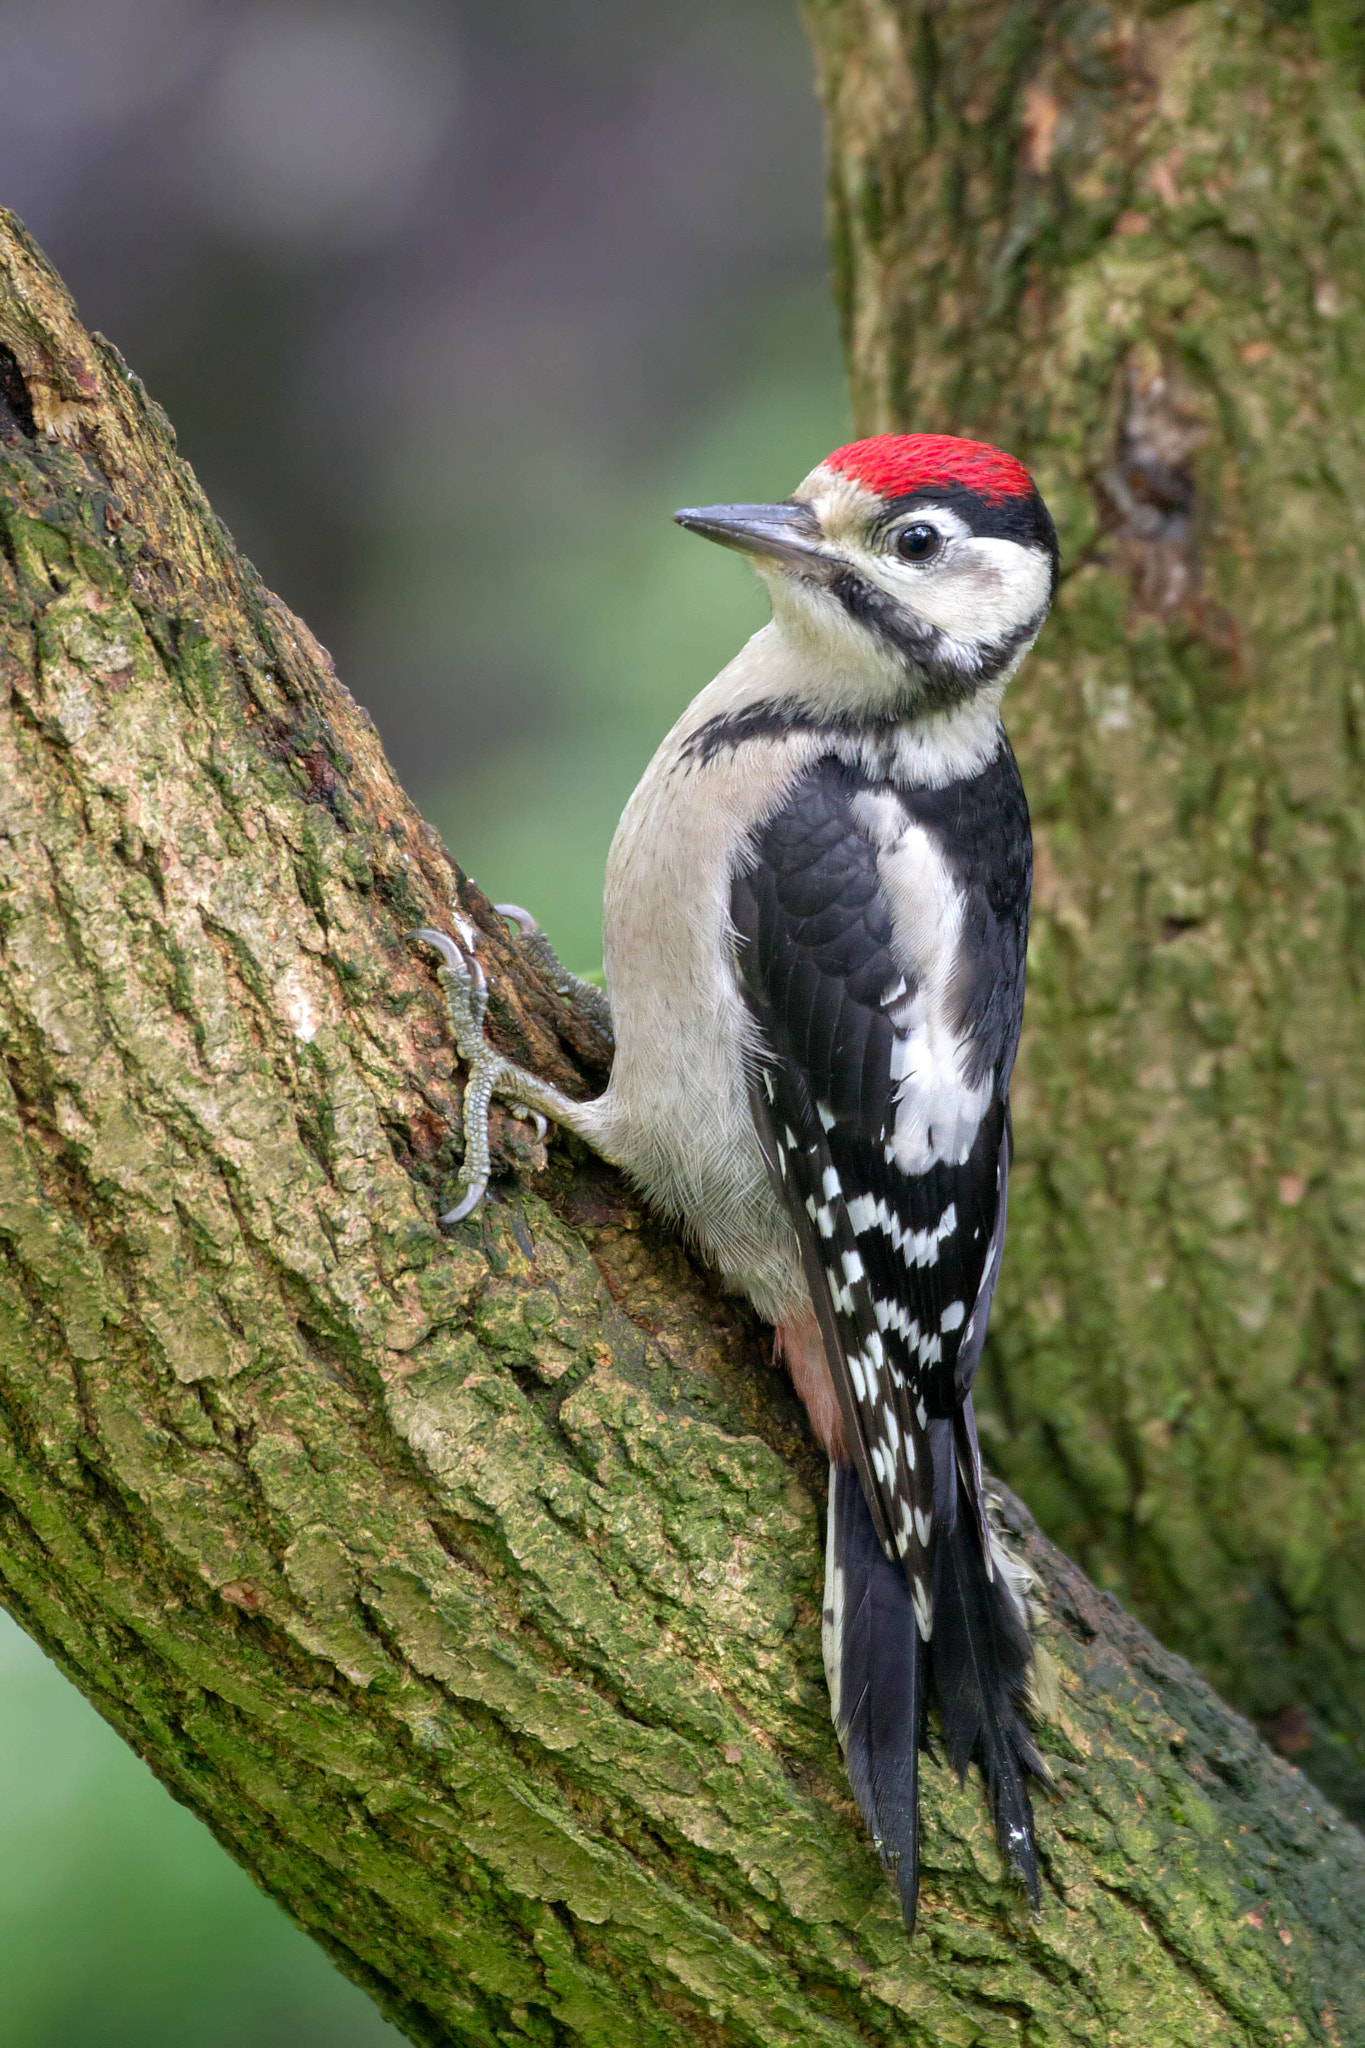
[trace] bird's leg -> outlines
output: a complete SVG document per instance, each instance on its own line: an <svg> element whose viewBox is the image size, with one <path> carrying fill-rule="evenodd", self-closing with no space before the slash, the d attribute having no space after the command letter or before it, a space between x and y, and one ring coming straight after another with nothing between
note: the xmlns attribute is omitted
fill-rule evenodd
<svg viewBox="0 0 1365 2048"><path fill-rule="evenodd" d="M470 1214L484 1197L490 1172L488 1117L493 1096L505 1098L515 1116L535 1119L538 1136L544 1138L547 1119L552 1119L600 1150L600 1145L583 1114L589 1105L578 1103L546 1082L509 1061L488 1044L483 1032L488 1000L488 980L480 963L443 931L423 927L409 935L431 947L442 958L437 973L458 1050L469 1069L463 1100L464 1155L459 1178L462 1199L439 1221L452 1225Z"/></svg>

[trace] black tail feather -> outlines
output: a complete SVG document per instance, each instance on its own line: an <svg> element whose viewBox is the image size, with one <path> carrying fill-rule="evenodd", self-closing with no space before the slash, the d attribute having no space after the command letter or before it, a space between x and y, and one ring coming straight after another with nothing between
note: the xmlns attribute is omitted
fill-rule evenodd
<svg viewBox="0 0 1365 2048"><path fill-rule="evenodd" d="M884 1863L895 1871L907 1931L914 1933L918 1891L918 1758L924 1714L925 1660L905 1576L884 1554L854 1470L832 1465L830 1473L829 1537L824 1616L825 1662L835 1720L854 1796Z"/></svg>
<svg viewBox="0 0 1365 2048"><path fill-rule="evenodd" d="M854 1796L883 1861L895 1869L906 1927L914 1932L919 1859L918 1752L927 1745L926 1712L929 1681L938 1697L946 1756L961 1780L974 1759L986 1782L1001 1852L1039 1909L1041 1885L1026 1772L1046 1778L1046 1770L1020 1714L1031 1653L1027 1627L1011 1590L987 1565L971 1459L960 1469L953 1422L930 1423L935 1468L934 1621L930 1643L920 1640L905 1575L883 1552L854 1470L832 1465L825 1605L825 1661L835 1719Z"/></svg>
<svg viewBox="0 0 1365 2048"><path fill-rule="evenodd" d="M1042 1903L1033 1816L1024 1773L1045 1777L1045 1768L1019 1712L1024 1700L1031 1649L1027 1628L1012 1591L987 1564L978 1502L968 1496L974 1475L952 1422L931 1423L935 1464L934 1626L929 1659L948 1759L961 1781L973 1759L979 1764L987 1786L1001 1851L1025 1886L1035 1911Z"/></svg>

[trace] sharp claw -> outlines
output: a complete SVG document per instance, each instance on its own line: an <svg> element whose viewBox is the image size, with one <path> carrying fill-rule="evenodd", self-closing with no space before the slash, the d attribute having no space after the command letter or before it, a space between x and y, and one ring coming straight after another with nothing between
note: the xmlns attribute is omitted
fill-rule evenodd
<svg viewBox="0 0 1365 2048"><path fill-rule="evenodd" d="M544 1143L548 1130L548 1120L541 1112L533 1111L530 1115L536 1130L537 1141Z"/></svg>
<svg viewBox="0 0 1365 2048"><path fill-rule="evenodd" d="M493 906L500 915L518 924L523 932L528 935L535 935L540 933L542 929L534 915L519 905L508 903L500 903Z"/></svg>
<svg viewBox="0 0 1365 2048"><path fill-rule="evenodd" d="M469 981L478 993L487 989L487 977L483 966L471 952L464 952L449 935L437 929L422 927L409 932L406 937L425 943L439 953L448 971L460 978Z"/></svg>
<svg viewBox="0 0 1365 2048"><path fill-rule="evenodd" d="M487 1190L487 1179L481 1179L473 1184L454 1208L440 1217L439 1222L445 1226L453 1225L465 1219L481 1202Z"/></svg>
<svg viewBox="0 0 1365 2048"><path fill-rule="evenodd" d="M446 965L453 972L459 972L465 963L465 956L448 934L434 928L422 927L409 932L405 936L411 940L423 942L440 954Z"/></svg>

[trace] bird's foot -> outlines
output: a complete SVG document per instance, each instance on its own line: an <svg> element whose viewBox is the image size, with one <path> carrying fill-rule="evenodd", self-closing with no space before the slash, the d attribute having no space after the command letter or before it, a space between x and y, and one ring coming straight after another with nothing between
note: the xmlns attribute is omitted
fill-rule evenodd
<svg viewBox="0 0 1365 2048"><path fill-rule="evenodd" d="M524 942L552 987L590 1017L610 1047L614 1044L614 1031L608 997L604 989L574 974L563 966L554 952L547 936L532 913L517 904L501 903L494 906L498 913L519 927Z"/></svg>
<svg viewBox="0 0 1365 2048"><path fill-rule="evenodd" d="M474 957L472 932L465 940L466 950L444 931L422 927L408 936L433 948L442 962L437 971L457 1048L469 1071L463 1098L464 1155L458 1181L462 1197L439 1221L450 1226L471 1214L485 1196L490 1172L488 1116L494 1095L506 1100L514 1116L534 1122L538 1140L545 1139L549 1118L569 1122L578 1106L549 1085L509 1061L487 1042L484 1031L488 1002L488 979L480 962Z"/></svg>

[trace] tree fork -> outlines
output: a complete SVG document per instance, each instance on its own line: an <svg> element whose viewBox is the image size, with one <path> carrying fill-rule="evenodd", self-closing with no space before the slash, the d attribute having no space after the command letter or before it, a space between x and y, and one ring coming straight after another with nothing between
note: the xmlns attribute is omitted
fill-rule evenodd
<svg viewBox="0 0 1365 2048"><path fill-rule="evenodd" d="M716 1291L603 1168L502 1121L498 1198L445 1238L458 1093L433 974L404 938L414 924L470 920L494 983L494 1027L509 1052L569 1087L600 1085L608 1050L422 824L320 647L236 554L140 385L107 342L83 333L64 289L12 215L0 223L0 1599L229 1851L417 2043L1054 2043L1364 2039L1365 1846L1292 1768L1048 1544L1008 1494L999 1511L1036 1576L1043 1661L1037 1728L1057 1781L1039 1816L1048 1890L1039 1922L1001 1869L979 1788L927 1767L922 1931L912 1947L853 1809L828 1717L819 1652L821 1470L802 1418L752 1319Z"/></svg>

